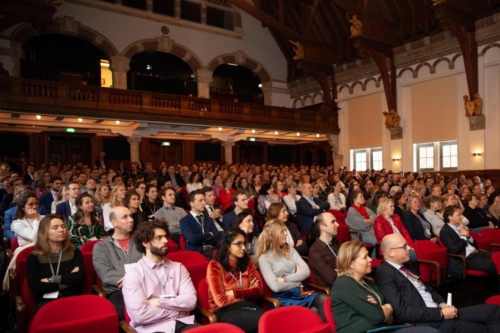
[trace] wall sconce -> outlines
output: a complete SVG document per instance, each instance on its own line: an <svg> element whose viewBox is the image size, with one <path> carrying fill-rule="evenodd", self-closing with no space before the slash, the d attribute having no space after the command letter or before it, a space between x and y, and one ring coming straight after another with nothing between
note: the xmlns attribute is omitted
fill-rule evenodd
<svg viewBox="0 0 500 333"><path fill-rule="evenodd" d="M482 156L482 153L473 153L473 156Z"/></svg>
<svg viewBox="0 0 500 333"><path fill-rule="evenodd" d="M398 162L401 160L398 158L393 158L392 161L394 162Z"/></svg>

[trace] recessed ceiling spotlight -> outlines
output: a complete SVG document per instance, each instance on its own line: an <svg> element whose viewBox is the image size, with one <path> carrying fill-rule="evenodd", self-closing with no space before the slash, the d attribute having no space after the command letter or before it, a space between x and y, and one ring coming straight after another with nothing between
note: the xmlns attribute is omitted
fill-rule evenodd
<svg viewBox="0 0 500 333"><path fill-rule="evenodd" d="M275 131L274 134L277 135L278 135L278 131Z"/></svg>
<svg viewBox="0 0 500 333"><path fill-rule="evenodd" d="M120 123L120 121L118 120L116 120L116 125L119 125Z"/></svg>
<svg viewBox="0 0 500 333"><path fill-rule="evenodd" d="M41 115L36 115L36 119L40 120L41 119Z"/></svg>
<svg viewBox="0 0 500 333"><path fill-rule="evenodd" d="M321 136L318 134L316 134L316 137L319 138Z"/></svg>
<svg viewBox="0 0 500 333"><path fill-rule="evenodd" d="M78 122L82 122L84 120L82 118L78 118Z"/></svg>
<svg viewBox="0 0 500 333"><path fill-rule="evenodd" d="M296 136L300 136L300 133L298 132L297 131Z"/></svg>
<svg viewBox="0 0 500 333"><path fill-rule="evenodd" d="M255 129L252 129L252 133L255 133Z"/></svg>
<svg viewBox="0 0 500 333"><path fill-rule="evenodd" d="M220 127L217 129L220 131L222 131L222 128Z"/></svg>

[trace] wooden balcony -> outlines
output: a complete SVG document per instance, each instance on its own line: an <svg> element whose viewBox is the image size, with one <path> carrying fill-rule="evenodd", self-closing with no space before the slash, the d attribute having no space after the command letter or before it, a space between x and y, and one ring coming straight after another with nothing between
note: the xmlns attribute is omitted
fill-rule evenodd
<svg viewBox="0 0 500 333"><path fill-rule="evenodd" d="M16 77L1 77L0 82L0 108L13 112L23 112L49 114L65 116L102 118L149 122L161 122L203 124L214 126L231 126L238 127L241 123L246 127L253 124L256 128L269 129L276 129L329 134L338 133L338 113L330 112L287 108L200 98L186 96L127 90L104 88L28 79Z"/></svg>

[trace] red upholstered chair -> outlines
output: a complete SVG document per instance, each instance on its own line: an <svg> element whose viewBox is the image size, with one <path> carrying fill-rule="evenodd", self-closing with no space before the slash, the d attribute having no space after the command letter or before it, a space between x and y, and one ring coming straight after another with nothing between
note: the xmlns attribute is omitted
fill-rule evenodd
<svg viewBox="0 0 500 333"><path fill-rule="evenodd" d="M444 278L446 275L446 271L448 264L448 251L444 246L440 247L437 244L427 240L414 241L414 249L417 257L417 261L419 264L419 273L423 282L429 282L436 281L436 285L440 285L444 282Z"/></svg>
<svg viewBox="0 0 500 333"><path fill-rule="evenodd" d="M124 305L124 314L125 320L120 321L120 328L126 333L137 333L136 330L129 325L130 321L131 320L126 308L126 305Z"/></svg>
<svg viewBox="0 0 500 333"><path fill-rule="evenodd" d="M26 276L26 262L29 255L33 250L35 248L31 245L20 251L16 258L16 267L9 270L9 282L11 294L11 300L13 304L15 301L15 297L22 294L22 284Z"/></svg>
<svg viewBox="0 0 500 333"><path fill-rule="evenodd" d="M14 252L19 246L19 244L17 236L14 236L11 243L11 250Z"/></svg>
<svg viewBox="0 0 500 333"><path fill-rule="evenodd" d="M484 271L469 269L468 270L466 262L466 258L464 255L456 254L452 254L448 253L448 257L453 257L458 258L462 260L463 272L462 274L464 279L468 276L484 277L488 277L488 273L484 272ZM447 249L441 242L442 246L442 247Z"/></svg>
<svg viewBox="0 0 500 333"><path fill-rule="evenodd" d="M338 229L337 230L337 234L335 237L339 243L343 243L350 240L350 237L349 228L347 225L339 223Z"/></svg>
<svg viewBox="0 0 500 333"><path fill-rule="evenodd" d="M306 331L307 332L322 332L323 326L328 328L326 332L330 332L330 324L324 324L318 314L307 308L302 306L287 306L285 307L281 307L264 313L259 322L258 331L261 333L273 333L278 332L297 333Z"/></svg>
<svg viewBox="0 0 500 333"><path fill-rule="evenodd" d="M30 290L26 279L24 279L21 288L21 294L15 297L16 321L17 333L26 333L30 331L29 329L31 326L31 322L34 316L34 313L36 301L35 297Z"/></svg>
<svg viewBox="0 0 500 333"><path fill-rule="evenodd" d="M58 299L43 306L38 312L33 320L30 331L34 333L65 333L69 332L74 333L101 332L118 332L119 327L118 316L114 307L107 299L93 295L83 295Z"/></svg>
<svg viewBox="0 0 500 333"><path fill-rule="evenodd" d="M260 279L263 283L264 296L263 297L265 301L265 302L262 303L262 308L267 311L267 310L271 309L271 303L275 309L281 307L281 303L276 299L272 298L272 291L267 285L260 271L258 271L258 272Z"/></svg>
<svg viewBox="0 0 500 333"><path fill-rule="evenodd" d="M208 292L208 285L205 277L199 283L197 287L197 298L198 300L197 309L202 315L202 325L217 323L217 319L216 315L209 311Z"/></svg>
<svg viewBox="0 0 500 333"><path fill-rule="evenodd" d="M481 230L481 234L482 236L490 241L490 247L492 252L496 252L500 251L500 233L497 229L485 228Z"/></svg>
<svg viewBox="0 0 500 333"><path fill-rule="evenodd" d="M310 270L310 276L307 282L307 284L309 288L307 289L311 290L311 289L319 292L321 291L326 293L329 296L331 293L331 288L318 285L317 281L311 269Z"/></svg>
<svg viewBox="0 0 500 333"><path fill-rule="evenodd" d="M483 250L488 252L490 251L491 243L491 239L486 238L479 234L472 231L469 232L470 235L474 240L477 244L478 248L478 250Z"/></svg>
<svg viewBox="0 0 500 333"><path fill-rule="evenodd" d="M331 303L331 298L330 296L325 300L324 305L324 313L326 321L330 326L330 332L335 332L336 330L336 324L334 320L333 315L331 308L330 301Z"/></svg>
<svg viewBox="0 0 500 333"><path fill-rule="evenodd" d="M189 204L188 194L190 193L188 193L186 185L185 185L181 187L182 196L183 196L186 207L187 207L191 206Z"/></svg>
<svg viewBox="0 0 500 333"><path fill-rule="evenodd" d="M167 254L166 258L167 258L173 261L182 263L186 268L189 272L193 283L195 287L198 286L201 280L206 277L208 261L202 254L194 251L181 251Z"/></svg>
<svg viewBox="0 0 500 333"><path fill-rule="evenodd" d="M253 200L249 200L248 203L248 210L254 210L255 205L255 201L252 199Z"/></svg>
<svg viewBox="0 0 500 333"><path fill-rule="evenodd" d="M186 240L184 236L182 234L179 241L180 243L180 247L181 251L186 251Z"/></svg>
<svg viewBox="0 0 500 333"><path fill-rule="evenodd" d="M224 323L217 323L210 325L206 325L204 326L191 329L189 331L193 333L218 333L222 332L229 333L244 333L244 331L238 327L230 324Z"/></svg>
<svg viewBox="0 0 500 333"><path fill-rule="evenodd" d="M83 257L85 268L85 281L82 290L82 294L92 294L92 290L101 297L106 297L106 294L102 288L102 282L97 274L93 264L92 256L94 245L102 240L93 240L95 241L90 241L82 245L80 249Z"/></svg>
<svg viewBox="0 0 500 333"><path fill-rule="evenodd" d="M327 212L329 212L333 215L334 215L337 220L338 223L341 224L346 225L346 223L345 223L347 215L337 210L331 209Z"/></svg>
<svg viewBox="0 0 500 333"><path fill-rule="evenodd" d="M168 248L169 252L177 252L179 251L179 247L172 238L168 237Z"/></svg>
<svg viewBox="0 0 500 333"><path fill-rule="evenodd" d="M494 296L493 296L489 298L485 301L485 304L489 304L498 305L500 306L500 295L496 295Z"/></svg>

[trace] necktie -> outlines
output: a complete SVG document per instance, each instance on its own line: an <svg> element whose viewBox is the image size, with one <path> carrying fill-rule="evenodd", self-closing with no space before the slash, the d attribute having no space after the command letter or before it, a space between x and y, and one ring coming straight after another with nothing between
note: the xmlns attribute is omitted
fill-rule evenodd
<svg viewBox="0 0 500 333"><path fill-rule="evenodd" d="M417 280L420 285L423 285L423 283L418 276L416 276L405 267L401 265L400 270L412 279Z"/></svg>
<svg viewBox="0 0 500 333"><path fill-rule="evenodd" d="M213 209L211 206L207 206L209 214L210 215L212 213Z"/></svg>

